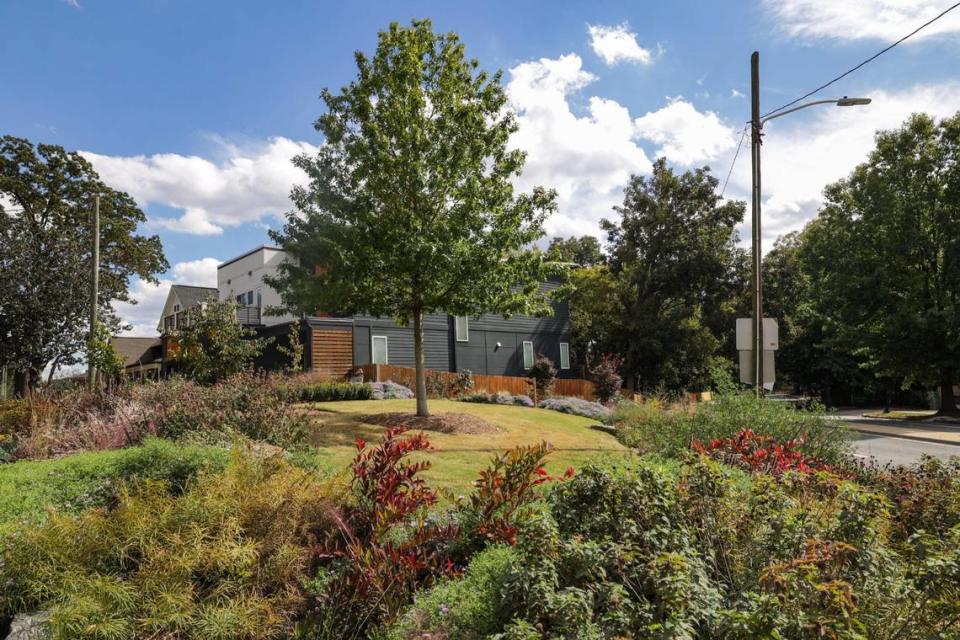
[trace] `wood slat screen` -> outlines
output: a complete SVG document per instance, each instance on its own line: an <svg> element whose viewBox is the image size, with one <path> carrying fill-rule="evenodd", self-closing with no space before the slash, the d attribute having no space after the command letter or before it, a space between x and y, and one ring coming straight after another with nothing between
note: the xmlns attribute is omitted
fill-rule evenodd
<svg viewBox="0 0 960 640"><path fill-rule="evenodd" d="M312 371L318 375L339 378L347 375L353 365L353 336L351 330L333 329L316 329L312 329L312 343L311 353Z"/></svg>

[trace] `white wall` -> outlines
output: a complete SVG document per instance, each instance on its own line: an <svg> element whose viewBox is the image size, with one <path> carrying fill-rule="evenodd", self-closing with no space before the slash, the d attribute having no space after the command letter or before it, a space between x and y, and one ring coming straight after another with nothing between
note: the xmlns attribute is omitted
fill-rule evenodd
<svg viewBox="0 0 960 640"><path fill-rule="evenodd" d="M284 251L267 247L262 247L242 258L218 267L218 292L220 300L233 299L238 295L253 291L254 295L253 307L257 305L257 290L261 293L261 309L282 304L279 294L262 280L265 275L275 276L277 272L278 265L288 258ZM292 315L268 316L261 311L261 322L268 326L292 321L296 318Z"/></svg>

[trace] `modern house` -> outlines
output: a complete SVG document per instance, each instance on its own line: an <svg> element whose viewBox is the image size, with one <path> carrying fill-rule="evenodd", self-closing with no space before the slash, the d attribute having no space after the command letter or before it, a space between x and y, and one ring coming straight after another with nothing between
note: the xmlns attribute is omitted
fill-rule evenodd
<svg viewBox="0 0 960 640"><path fill-rule="evenodd" d="M276 346L285 342L292 323L298 326L304 347L306 369L333 377L345 376L354 367L367 364L385 364L408 367L414 366L414 338L412 328L398 325L391 319L361 315L348 317L311 316L299 319L289 315L267 315L267 308L282 304L279 294L263 280L265 276L276 274L278 265L290 257L279 247L260 246L218 266L218 288L172 286L160 324L161 333L177 328L179 314L213 296L237 301L238 321L257 330L259 334L273 337L275 341L258 364L268 368L281 364ZM518 316L507 318L492 313L476 317L457 317L441 314L427 315L424 324L425 360L428 369L456 372L468 370L476 374L523 376L532 365L536 354L544 354L555 362L560 377L576 377L569 347L571 327L567 301L553 301L553 315L544 317ZM542 291L549 292L558 288L559 283L549 282L542 285Z"/></svg>

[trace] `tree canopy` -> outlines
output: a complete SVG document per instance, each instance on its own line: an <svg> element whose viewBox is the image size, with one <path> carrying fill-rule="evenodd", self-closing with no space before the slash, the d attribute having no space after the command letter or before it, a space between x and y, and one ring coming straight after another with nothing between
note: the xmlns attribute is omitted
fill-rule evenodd
<svg viewBox="0 0 960 640"><path fill-rule="evenodd" d="M429 21L419 19L406 28L395 23L379 34L377 48L372 58L356 53L357 77L337 94L325 89L321 95L327 110L314 124L326 140L316 157L299 156L295 163L309 175L309 184L292 192L296 209L281 232L272 235L293 258L270 283L278 289L287 308L298 313L364 313L392 318L414 327L418 414L427 414L423 351L423 316L431 311L470 316L492 311L506 314L548 312L549 304L538 288L549 267L542 253L522 250L543 235L543 220L555 207L555 193L539 187L529 194L515 195L511 180L520 172L526 155L507 144L518 123L508 107L500 72L490 74L480 69L478 61L465 58L464 46L456 34L435 34Z"/></svg>
<svg viewBox="0 0 960 640"><path fill-rule="evenodd" d="M19 393L36 381L44 367L76 363L83 352L89 328L92 222L95 196L100 195L100 269L98 302L101 320L114 330L120 323L111 311L113 301L129 301L128 281L133 275L155 283L157 274L168 268L158 236L144 237L135 232L146 217L129 195L115 190L103 183L88 161L75 152L68 152L59 146L39 144L11 136L0 137L0 339L0 364L15 369Z"/></svg>
<svg viewBox="0 0 960 640"><path fill-rule="evenodd" d="M586 236L568 238L554 237L551 241L547 251L551 259L561 262L572 263L582 267L590 267L605 263L606 259L598 240L595 236L585 235Z"/></svg>
<svg viewBox="0 0 960 640"><path fill-rule="evenodd" d="M236 374L251 366L255 358L260 355L268 343L268 339L256 338L256 331L241 325L237 320L235 303L230 300L220 301L211 299L198 306L189 308L185 313L184 324L171 334L174 342L173 355L179 369L188 377L202 383L214 383Z"/></svg>

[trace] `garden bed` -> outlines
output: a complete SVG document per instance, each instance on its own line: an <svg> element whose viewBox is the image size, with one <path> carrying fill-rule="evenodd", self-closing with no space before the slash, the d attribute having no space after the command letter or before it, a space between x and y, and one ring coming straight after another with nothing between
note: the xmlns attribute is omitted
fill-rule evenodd
<svg viewBox="0 0 960 640"><path fill-rule="evenodd" d="M375 424L390 428L401 428L409 430L418 430L449 434L474 434L495 433L501 431L498 427L478 416L466 413L442 413L424 417L409 413L398 412L394 413L381 413L362 416L361 421L370 424Z"/></svg>

